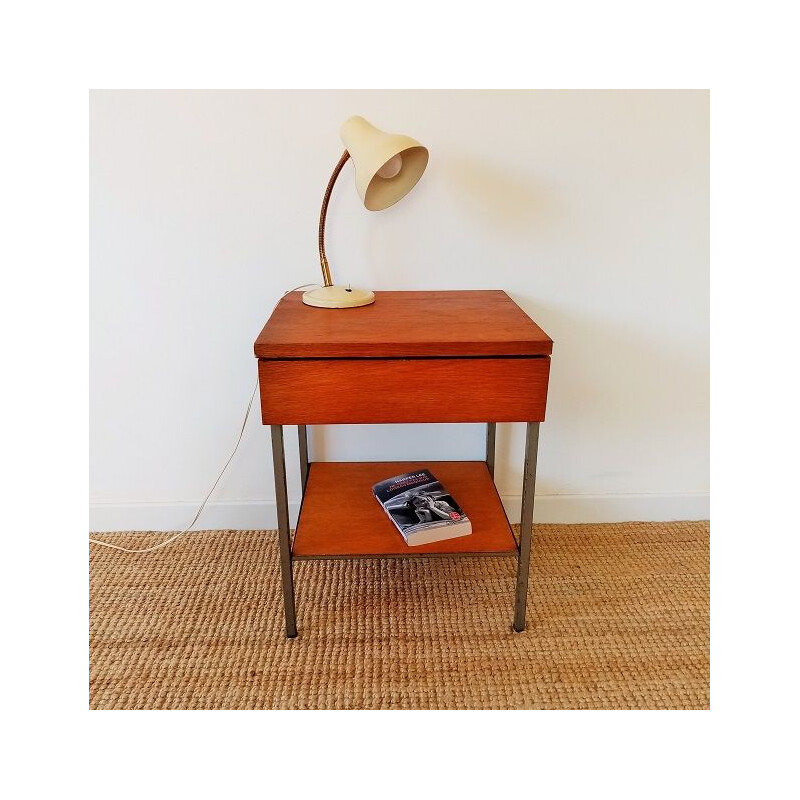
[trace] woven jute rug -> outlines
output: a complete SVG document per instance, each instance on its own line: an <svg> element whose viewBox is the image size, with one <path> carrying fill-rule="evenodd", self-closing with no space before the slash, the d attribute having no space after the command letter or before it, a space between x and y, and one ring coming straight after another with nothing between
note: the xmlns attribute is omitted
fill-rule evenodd
<svg viewBox="0 0 800 800"><path fill-rule="evenodd" d="M536 525L526 632L511 632L515 558L483 558L298 562L295 567L299 638L285 640L275 531L208 531L189 534L168 547L142 556L90 546L90 708L97 709L698 709L709 708L709 524L704 522ZM142 547L161 541L163 533L105 534L107 540L128 547Z"/></svg>

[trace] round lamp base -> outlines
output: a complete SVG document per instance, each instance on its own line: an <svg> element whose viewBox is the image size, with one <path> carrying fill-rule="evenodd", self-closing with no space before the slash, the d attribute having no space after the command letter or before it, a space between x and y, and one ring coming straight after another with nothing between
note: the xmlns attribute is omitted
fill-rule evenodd
<svg viewBox="0 0 800 800"><path fill-rule="evenodd" d="M371 304L376 300L373 291L341 286L326 286L304 292L302 299L304 304L311 306L323 308L346 308L363 306Z"/></svg>

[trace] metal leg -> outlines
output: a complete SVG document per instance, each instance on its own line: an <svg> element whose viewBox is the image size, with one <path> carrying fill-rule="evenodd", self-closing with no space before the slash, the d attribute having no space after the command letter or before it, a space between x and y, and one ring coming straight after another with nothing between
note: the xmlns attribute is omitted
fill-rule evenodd
<svg viewBox="0 0 800 800"><path fill-rule="evenodd" d="M486 442L486 462L489 473L494 479L495 453L496 429L496 423L492 422L487 423Z"/></svg>
<svg viewBox="0 0 800 800"><path fill-rule="evenodd" d="M281 574L284 602L286 633L287 638L292 638L297 635L290 540L288 503L285 468L283 434L283 428L279 425L271 425L271 432L278 524Z"/></svg>
<svg viewBox="0 0 800 800"><path fill-rule="evenodd" d="M520 528L520 547L516 587L514 620L513 627L514 631L521 632L525 630L528 577L530 562L537 459L539 431L539 422L527 423L527 428Z"/></svg>
<svg viewBox="0 0 800 800"><path fill-rule="evenodd" d="M307 429L306 425L298 425L299 458L301 478L301 490L304 497L308 474L309 467L308 456L308 448Z"/></svg>

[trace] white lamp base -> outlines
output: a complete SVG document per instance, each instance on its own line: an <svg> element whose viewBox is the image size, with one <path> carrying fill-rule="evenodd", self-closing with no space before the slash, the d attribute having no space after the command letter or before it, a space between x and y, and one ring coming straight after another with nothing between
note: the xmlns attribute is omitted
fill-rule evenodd
<svg viewBox="0 0 800 800"><path fill-rule="evenodd" d="M372 291L342 286L326 286L304 292L302 299L304 304L311 306L323 308L347 308L368 305L375 301L375 296Z"/></svg>

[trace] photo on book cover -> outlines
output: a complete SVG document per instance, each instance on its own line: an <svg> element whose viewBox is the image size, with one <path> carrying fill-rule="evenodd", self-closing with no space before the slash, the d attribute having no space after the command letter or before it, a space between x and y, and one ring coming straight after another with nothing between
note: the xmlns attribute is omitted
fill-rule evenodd
<svg viewBox="0 0 800 800"><path fill-rule="evenodd" d="M452 497L441 489L439 482L433 482L422 486L418 489L406 492L386 504L386 510L397 523L403 531L421 524L442 521L461 520L462 515L457 509L457 505Z"/></svg>
<svg viewBox="0 0 800 800"><path fill-rule="evenodd" d="M468 523L467 517L455 499L435 477L427 469L414 473L409 473L389 479L374 486L373 492L401 533L406 536L421 528L430 528L442 526L454 526L458 523Z"/></svg>

